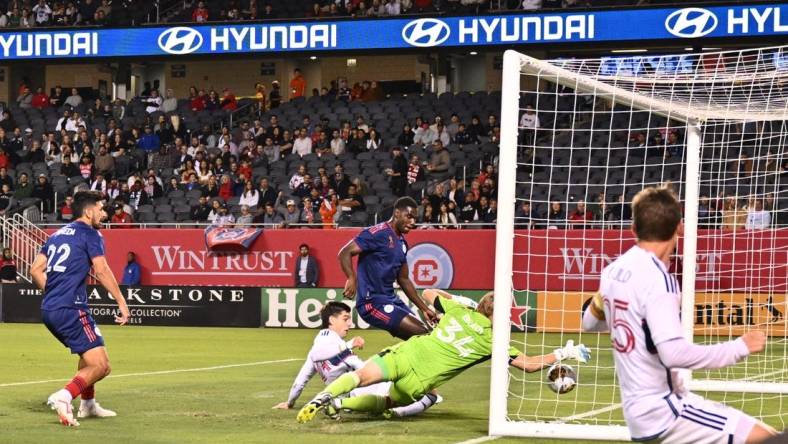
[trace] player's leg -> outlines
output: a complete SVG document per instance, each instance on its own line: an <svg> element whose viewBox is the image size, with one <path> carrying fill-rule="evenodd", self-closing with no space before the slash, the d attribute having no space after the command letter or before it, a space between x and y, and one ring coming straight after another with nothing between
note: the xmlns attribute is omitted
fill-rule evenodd
<svg viewBox="0 0 788 444"><path fill-rule="evenodd" d="M413 315L411 314L403 317L397 328L392 334L394 336L400 339L405 340L413 336L428 334L430 331L426 325Z"/></svg>
<svg viewBox="0 0 788 444"><path fill-rule="evenodd" d="M104 408L95 401L95 384L97 381L87 387L82 391L80 405L77 416L78 418L99 417L112 417L117 416L116 412ZM79 371L83 371L89 367L88 363L84 355L90 353L90 358L96 357L99 366L106 366L106 372L102 379L110 372L109 362L105 347L100 347L88 351L80 357L79 366ZM93 351L101 349L103 353Z"/></svg>
<svg viewBox="0 0 788 444"><path fill-rule="evenodd" d="M389 379L384 379L390 376L391 371L388 366L392 365L386 357L391 355L389 348L372 358L360 369L353 372L345 373L330 384L326 388L323 392L317 394L314 399L305 405L299 412L296 418L298 422L303 423L312 420L319 411L329 405L333 399L350 392L358 387L368 386ZM364 397L370 396L375 397L377 395L364 395ZM375 403L379 402L375 399Z"/></svg>
<svg viewBox="0 0 788 444"><path fill-rule="evenodd" d="M402 417L417 415L422 413L434 405L438 403L442 402L442 398L434 391L423 396L418 400L407 405L396 407L390 409L391 416Z"/></svg>
<svg viewBox="0 0 788 444"><path fill-rule="evenodd" d="M75 354L79 354L84 359L84 363L70 382L62 389L54 393L48 398L47 403L51 408L57 412L60 422L65 425L74 426L80 425L73 415L71 401L80 394L109 373L109 366L103 340L90 315L82 310L62 309L41 312L45 324L55 337Z"/></svg>
<svg viewBox="0 0 788 444"><path fill-rule="evenodd" d="M428 327L417 318L403 301L394 295L383 295L381 296L375 296L357 304L357 311L362 319L372 326L388 331L393 336L405 340L413 336L429 333Z"/></svg>

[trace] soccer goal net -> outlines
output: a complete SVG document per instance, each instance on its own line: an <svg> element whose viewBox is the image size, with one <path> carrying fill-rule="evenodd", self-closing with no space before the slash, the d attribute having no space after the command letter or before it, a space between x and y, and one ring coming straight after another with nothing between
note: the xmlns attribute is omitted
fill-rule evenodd
<svg viewBox="0 0 788 444"><path fill-rule="evenodd" d="M690 390L740 409L781 430L786 427L788 380L786 329L786 295L788 287L788 47L666 56L539 60L509 50L504 55L495 286L496 298L491 387L490 434L613 440L629 438L622 415L609 334L581 333L582 307L597 289L600 270L634 244L629 202L644 186L671 186L683 202L685 231L671 264L682 287L682 320L686 336L703 345L728 340L756 328L770 335L766 350L733 367L711 371L683 372ZM560 396L549 389L543 372L528 374L507 367L506 348L512 344L530 355L547 354L571 338L590 346L594 356L588 364L573 364L579 381L575 390ZM523 305L536 314L522 317Z"/></svg>

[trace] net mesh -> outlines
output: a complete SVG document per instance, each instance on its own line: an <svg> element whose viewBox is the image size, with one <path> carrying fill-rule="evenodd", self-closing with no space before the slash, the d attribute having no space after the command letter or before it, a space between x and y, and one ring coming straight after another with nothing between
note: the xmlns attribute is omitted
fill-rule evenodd
<svg viewBox="0 0 788 444"><path fill-rule="evenodd" d="M544 374L509 371L508 416L514 421L550 421L624 425L609 336L580 332L582 307L597 289L601 269L634 244L628 201L646 186L669 185L684 202L687 198L687 141L689 124L700 127L699 196L688 196L698 205L698 229L685 235L697 237L696 272L691 276L682 276L682 255L673 257L673 271L683 286L695 279L695 307L682 315L695 319L695 343L709 344L732 339L751 329L761 329L771 335L766 351L730 368L692 373L695 380L787 384L785 311L788 282L788 62L786 47L693 55L560 60L524 62L520 80L520 116L517 151L515 234L512 271L515 305L528 298L535 314L522 333L512 333L511 340L531 355L548 353L570 339L587 344L595 355L591 363L577 367L579 386L568 394L556 395L544 381ZM739 408L782 430L788 421L784 395L744 392L698 393Z"/></svg>

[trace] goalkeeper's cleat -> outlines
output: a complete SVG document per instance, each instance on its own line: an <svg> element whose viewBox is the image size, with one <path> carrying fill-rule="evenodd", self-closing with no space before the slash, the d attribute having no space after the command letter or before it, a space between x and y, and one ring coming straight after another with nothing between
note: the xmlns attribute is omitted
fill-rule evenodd
<svg viewBox="0 0 788 444"><path fill-rule="evenodd" d="M298 423L305 423L311 421L319 411L329 405L332 399L331 395L328 393L320 393L311 401L304 406L298 413L296 418Z"/></svg>
<svg viewBox="0 0 788 444"><path fill-rule="evenodd" d="M82 402L78 411L77 416L79 418L97 417L100 418L109 417L113 417L117 416L116 412L106 409L102 408L97 402L93 401L94 402Z"/></svg>
<svg viewBox="0 0 788 444"><path fill-rule="evenodd" d="M397 417L396 413L391 409L387 409L382 412L382 417L387 420Z"/></svg>
<svg viewBox="0 0 788 444"><path fill-rule="evenodd" d="M48 398L47 405L58 414L59 422L66 426L71 426L75 427L80 425L78 421L74 418L73 409L71 402L55 393Z"/></svg>

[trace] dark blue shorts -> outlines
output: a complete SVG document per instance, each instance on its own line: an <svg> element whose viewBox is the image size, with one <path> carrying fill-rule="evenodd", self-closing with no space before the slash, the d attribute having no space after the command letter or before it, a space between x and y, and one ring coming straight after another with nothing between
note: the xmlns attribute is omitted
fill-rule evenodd
<svg viewBox="0 0 788 444"><path fill-rule="evenodd" d="M394 295L372 295L358 300L356 308L360 316L364 321L373 326L387 331L394 335L398 330L402 319L409 315L414 316L409 307L398 297Z"/></svg>
<svg viewBox="0 0 788 444"><path fill-rule="evenodd" d="M67 308L55 310L42 310L42 316L44 323L49 330L65 347L69 348L73 354L81 354L96 347L104 346L103 338L92 317L87 311L79 309L72 309Z"/></svg>

